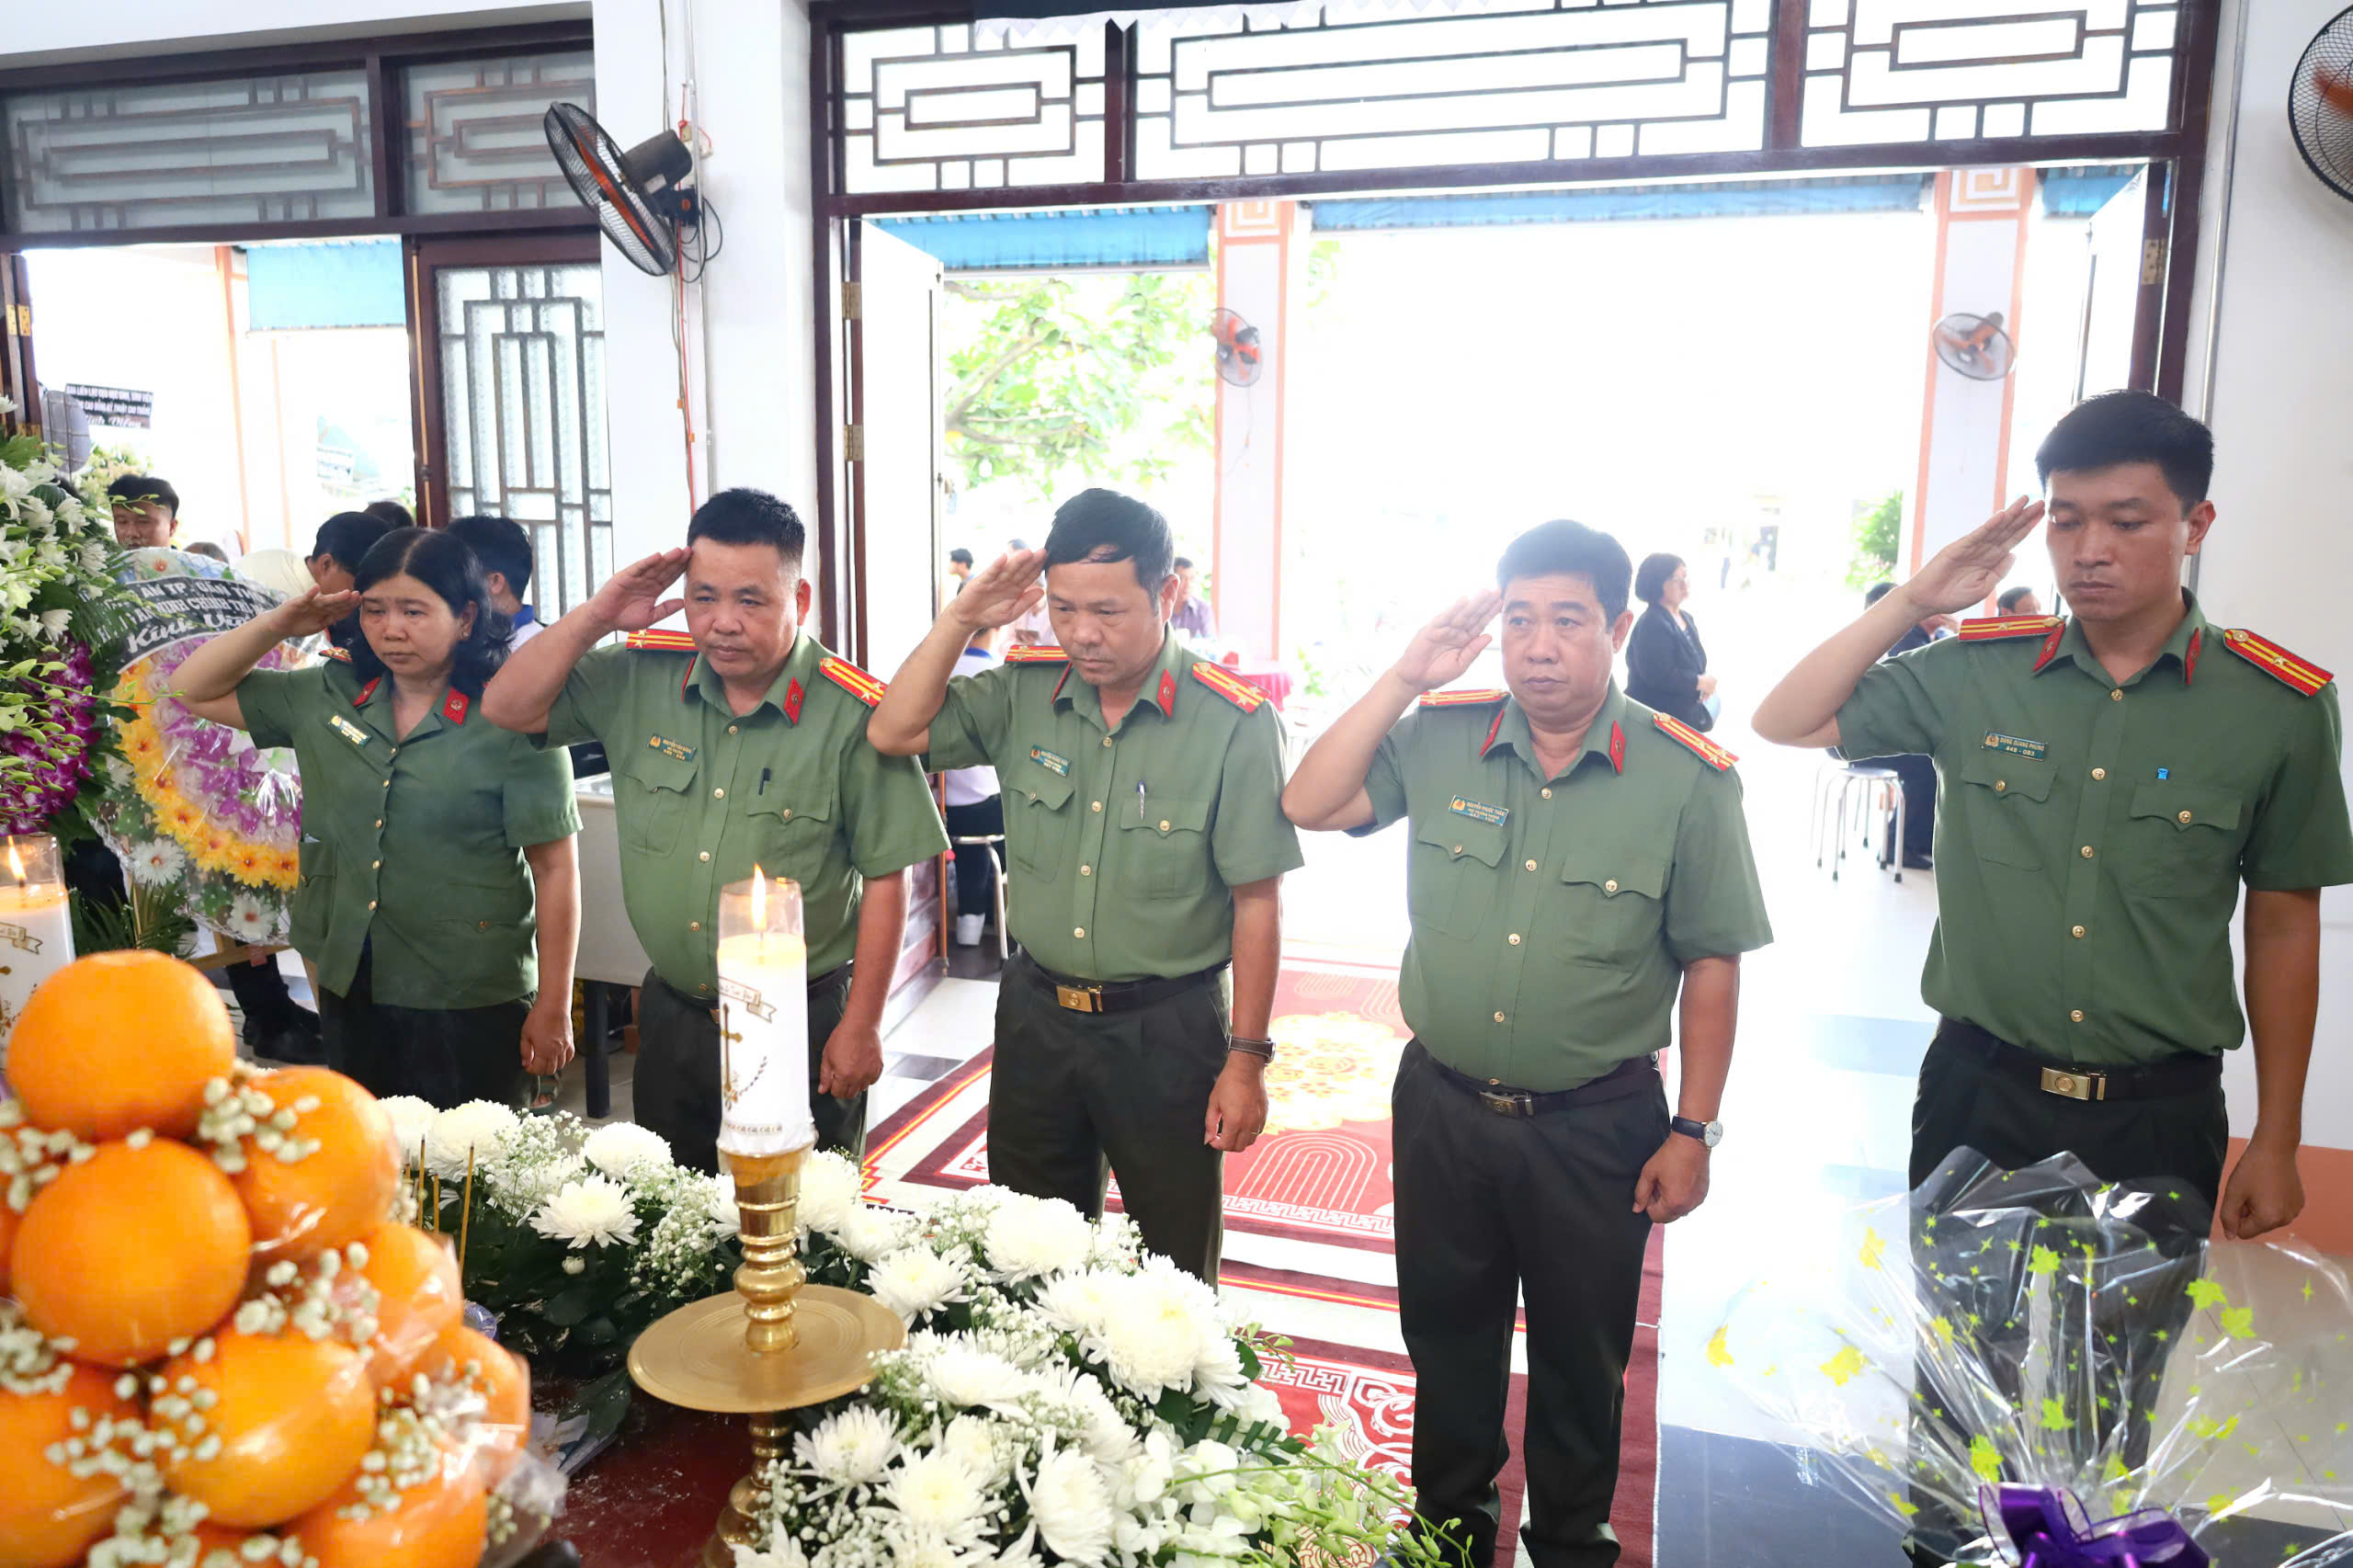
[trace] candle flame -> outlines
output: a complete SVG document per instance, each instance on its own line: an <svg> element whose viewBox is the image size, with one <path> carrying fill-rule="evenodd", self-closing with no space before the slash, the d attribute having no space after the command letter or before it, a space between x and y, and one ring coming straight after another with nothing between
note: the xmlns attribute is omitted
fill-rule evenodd
<svg viewBox="0 0 2353 1568"><path fill-rule="evenodd" d="M26 881L27 876L15 838L8 840L7 855L11 871L14 881L20 885Z"/></svg>
<svg viewBox="0 0 2353 1568"><path fill-rule="evenodd" d="M751 920L755 930L761 933L766 932L767 881L761 869L756 862L751 894Z"/></svg>

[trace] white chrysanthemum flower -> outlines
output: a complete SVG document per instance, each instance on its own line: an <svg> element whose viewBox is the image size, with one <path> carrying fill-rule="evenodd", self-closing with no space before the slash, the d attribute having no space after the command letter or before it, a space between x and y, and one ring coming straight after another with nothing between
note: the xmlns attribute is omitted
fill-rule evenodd
<svg viewBox="0 0 2353 1568"><path fill-rule="evenodd" d="M1245 1390L1253 1386L1241 1359L1239 1348L1232 1335L1218 1330L1206 1335L1193 1369L1193 1392L1229 1410L1239 1403Z"/></svg>
<svg viewBox="0 0 2353 1568"><path fill-rule="evenodd" d="M1223 1333L1211 1313L1206 1321L1193 1301L1161 1275L1143 1273L1111 1282L1112 1307L1094 1335L1116 1381L1135 1392L1151 1399L1166 1388L1189 1388L1206 1335Z"/></svg>
<svg viewBox="0 0 2353 1568"><path fill-rule="evenodd" d="M988 1267L995 1277L1007 1280L1020 1280L1079 1268L1087 1262L1092 1240L1091 1227L1084 1215L1066 1200L1015 1195L1001 1202L987 1221L982 1242Z"/></svg>
<svg viewBox="0 0 2353 1568"><path fill-rule="evenodd" d="M806 1157L801 1174L796 1222L802 1233L813 1232L830 1235L839 1233L859 1203L862 1177L858 1166L842 1155L823 1151Z"/></svg>
<svg viewBox="0 0 2353 1568"><path fill-rule="evenodd" d="M540 1234L564 1242L572 1248L634 1243L639 1223L628 1187L599 1175L570 1182L547 1199L531 1220L532 1228Z"/></svg>
<svg viewBox="0 0 2353 1568"><path fill-rule="evenodd" d="M883 1486L883 1494L907 1527L917 1534L965 1545L977 1536L989 1495L981 1477L955 1455L936 1451L906 1456Z"/></svg>
<svg viewBox="0 0 2353 1568"><path fill-rule="evenodd" d="M857 1258L870 1265L907 1244L911 1228L907 1218L860 1203L855 1205L834 1236L840 1245Z"/></svg>
<svg viewBox="0 0 2353 1568"><path fill-rule="evenodd" d="M1004 1357L959 1340L949 1340L926 1363L925 1371L931 1387L944 1403L958 1409L1012 1403L1033 1386L1027 1374Z"/></svg>
<svg viewBox="0 0 2353 1568"><path fill-rule="evenodd" d="M239 893L232 899L225 927L242 941L256 945L266 942L271 934L275 918L273 913L252 894Z"/></svg>
<svg viewBox="0 0 2353 1568"><path fill-rule="evenodd" d="M107 573L109 563L108 555L103 544L94 541L86 541L79 547L79 565L85 575L97 576Z"/></svg>
<svg viewBox="0 0 2353 1568"><path fill-rule="evenodd" d="M1075 1410L1085 1424L1076 1435L1089 1455L1097 1460L1114 1465L1123 1464L1136 1452L1136 1435L1097 1378L1065 1364L1061 1369L1039 1374L1052 1399Z"/></svg>
<svg viewBox="0 0 2353 1568"><path fill-rule="evenodd" d="M186 853L176 844L166 839L156 839L137 844L131 851L129 869L133 879L145 888L169 885L183 874L188 864Z"/></svg>
<svg viewBox="0 0 2353 1568"><path fill-rule="evenodd" d="M0 498L11 503L16 503L30 494L33 483L28 476L6 463L0 463Z"/></svg>
<svg viewBox="0 0 2353 1568"><path fill-rule="evenodd" d="M53 608L40 612L39 619L45 635L52 639L63 637L72 623L73 612L70 608Z"/></svg>
<svg viewBox="0 0 2353 1568"><path fill-rule="evenodd" d="M490 1159L501 1139L515 1131L521 1119L512 1108L496 1102L476 1099L438 1113L426 1139L427 1169L446 1179L461 1179L467 1173L470 1153L477 1163Z"/></svg>
<svg viewBox="0 0 2353 1568"><path fill-rule="evenodd" d="M895 1427L884 1411L870 1405L852 1405L824 1419L813 1432L799 1434L795 1439L795 1459L826 1481L846 1485L867 1483L879 1480L886 1472L900 1446Z"/></svg>
<svg viewBox="0 0 2353 1568"><path fill-rule="evenodd" d="M1111 1491L1095 1460L1080 1449L1049 1450L1039 1461L1035 1479L1025 1483L1022 1488L1046 1545L1063 1561L1085 1565L1099 1564L1113 1545L1114 1514Z"/></svg>
<svg viewBox="0 0 2353 1568"><path fill-rule="evenodd" d="M731 1174L722 1172L709 1181L703 1189L706 1214L714 1231L721 1235L737 1235L741 1229L741 1211Z"/></svg>
<svg viewBox="0 0 2353 1568"><path fill-rule="evenodd" d="M734 1568L808 1568L808 1559L797 1539L790 1535L779 1532L779 1536L767 1550L757 1551L739 1543L732 1546Z"/></svg>
<svg viewBox="0 0 2353 1568"><path fill-rule="evenodd" d="M1235 1415L1245 1426L1264 1424L1281 1428L1287 1427L1289 1421L1277 1391L1265 1383L1254 1381L1246 1385L1233 1408Z"/></svg>
<svg viewBox="0 0 2353 1568"><path fill-rule="evenodd" d="M418 1159L420 1148L426 1143L432 1128L440 1112L429 1102L419 1096L404 1095L383 1097L378 1103L391 1119L396 1145L400 1148L404 1164L412 1165Z"/></svg>
<svg viewBox="0 0 2353 1568"><path fill-rule="evenodd" d="M984 1548L977 1551L961 1548L938 1536L921 1536L892 1541L889 1562L892 1568L980 1568L994 1563L1004 1568L1004 1559L987 1556Z"/></svg>
<svg viewBox="0 0 2353 1568"><path fill-rule="evenodd" d="M1006 1449L1009 1445L1000 1437L1001 1425L983 1415L969 1413L956 1416L940 1434L937 1447L962 1460L988 1487L1001 1485L1011 1471Z"/></svg>
<svg viewBox="0 0 2353 1568"><path fill-rule="evenodd" d="M1100 1272L1066 1274L1049 1280L1040 1287L1034 1300L1034 1309L1053 1325L1085 1336L1095 1335L1115 1307L1114 1291L1122 1276Z"/></svg>
<svg viewBox="0 0 2353 1568"><path fill-rule="evenodd" d="M104 767L108 778L111 786L117 789L130 788L135 781L135 771L126 758L119 756L110 756L105 759Z"/></svg>
<svg viewBox="0 0 2353 1568"><path fill-rule="evenodd" d="M870 1293L911 1325L919 1318L966 1297L966 1281L962 1269L927 1246L915 1245L889 1254L874 1265L865 1284Z"/></svg>
<svg viewBox="0 0 2353 1568"><path fill-rule="evenodd" d="M1107 1212L1090 1230L1090 1262L1131 1265L1142 1251L1140 1231L1131 1218L1123 1212Z"/></svg>
<svg viewBox="0 0 2353 1568"><path fill-rule="evenodd" d="M582 1143L580 1153L589 1164L607 1176L624 1180L643 1166L664 1167L672 1162L672 1148L665 1138L647 1128L630 1122L616 1122L596 1129Z"/></svg>

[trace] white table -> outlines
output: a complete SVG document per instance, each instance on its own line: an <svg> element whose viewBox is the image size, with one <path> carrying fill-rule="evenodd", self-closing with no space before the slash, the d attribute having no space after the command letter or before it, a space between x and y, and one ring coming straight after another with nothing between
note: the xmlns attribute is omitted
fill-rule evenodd
<svg viewBox="0 0 2353 1568"><path fill-rule="evenodd" d="M608 774L579 781L574 791L583 826L577 843L581 915L575 974L586 983L586 1040L582 1052L587 1077L586 1110L593 1119L610 1114L609 1071L606 1056L609 1015L609 986L637 987L651 965L626 913L621 887L612 779Z"/></svg>

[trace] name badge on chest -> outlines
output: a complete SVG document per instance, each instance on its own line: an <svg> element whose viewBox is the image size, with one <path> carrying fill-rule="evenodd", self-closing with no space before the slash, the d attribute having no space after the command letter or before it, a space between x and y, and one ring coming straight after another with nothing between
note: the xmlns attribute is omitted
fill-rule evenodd
<svg viewBox="0 0 2353 1568"><path fill-rule="evenodd" d="M2047 745L2044 742L1989 732L1984 736L1984 748L2032 759L2043 759L2047 754Z"/></svg>
<svg viewBox="0 0 2353 1568"><path fill-rule="evenodd" d="M357 725L340 714L328 714L327 719L330 727L353 744L365 747L371 738L369 732Z"/></svg>
<svg viewBox="0 0 2353 1568"><path fill-rule="evenodd" d="M1506 822L1510 813L1509 809L1479 802L1457 796L1450 800L1449 812L1493 825L1501 826Z"/></svg>
<svg viewBox="0 0 2353 1568"><path fill-rule="evenodd" d="M1067 776L1071 767L1070 760L1042 747L1032 747L1030 751L1031 761L1060 776Z"/></svg>
<svg viewBox="0 0 2353 1568"><path fill-rule="evenodd" d="M657 750L663 755L673 759L682 761L691 761L696 754L696 748L656 735L651 735L648 743L649 748Z"/></svg>

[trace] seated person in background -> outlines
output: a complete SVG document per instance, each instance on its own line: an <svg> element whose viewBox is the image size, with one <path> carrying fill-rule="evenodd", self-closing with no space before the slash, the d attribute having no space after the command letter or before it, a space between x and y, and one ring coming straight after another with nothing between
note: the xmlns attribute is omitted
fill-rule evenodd
<svg viewBox="0 0 2353 1568"><path fill-rule="evenodd" d="M493 605L513 623L506 648L511 652L544 630L532 606L522 601L520 596L529 590L535 560L529 537L520 524L498 516L476 516L459 518L449 524L447 531L465 542L483 566Z"/></svg>
<svg viewBox="0 0 2353 1568"><path fill-rule="evenodd" d="M361 510L367 515L377 518L385 524L387 529L416 527L412 512L400 502L386 498L368 503Z"/></svg>
<svg viewBox="0 0 2353 1568"><path fill-rule="evenodd" d="M954 937L959 946L978 947L994 902L996 865L988 845L961 842L964 839L1003 835L1005 830L999 778L994 767L983 765L944 771L945 824L954 845L958 915ZM993 649L999 629L985 627L974 631L953 669L957 676L970 676L1002 663Z"/></svg>
<svg viewBox="0 0 2353 1568"><path fill-rule="evenodd" d="M2039 616L2045 613L2038 595L2032 587L2021 585L2004 591L1996 600L1998 614L2002 617L2023 616Z"/></svg>
<svg viewBox="0 0 2353 1568"><path fill-rule="evenodd" d="M1716 678L1706 672L1707 657L1693 619L1681 608L1689 594L1688 565L1681 558L1663 552L1647 556L1634 575L1633 591L1648 607L1636 621L1626 643L1626 697L1703 732L1712 728L1715 715L1711 703L1716 688Z"/></svg>
<svg viewBox="0 0 2353 1568"><path fill-rule="evenodd" d="M1177 556L1174 562L1178 592L1176 606L1170 617L1170 626L1188 638L1214 638L1217 634L1215 615L1208 601L1197 590L1198 570L1190 558Z"/></svg>
<svg viewBox="0 0 2353 1568"><path fill-rule="evenodd" d="M1933 869L1932 849L1938 781L1932 758L1917 755L1898 755L1877 759L1898 773L1904 797L1903 863L1905 869ZM1935 616L1911 626L1883 657L1892 658L1925 646L1957 630L1953 616ZM1865 608L1874 606L1893 588L1893 584L1883 581L1866 591ZM1890 813L1891 837L1893 814Z"/></svg>
<svg viewBox="0 0 2353 1568"><path fill-rule="evenodd" d="M316 532L313 550L303 562L321 595L342 595L353 591L357 567L373 546L390 531L390 526L381 518L365 512L343 512L331 517ZM349 650L360 636L357 608L325 629L327 639L336 648Z"/></svg>
<svg viewBox="0 0 2353 1568"><path fill-rule="evenodd" d="M220 562L225 565L229 564L229 557L222 546L208 540L191 541L184 547L186 552L203 556Z"/></svg>
<svg viewBox="0 0 2353 1568"><path fill-rule="evenodd" d="M110 483L108 493L112 505L114 532L119 545L125 550L171 546L179 500L176 491L166 481L144 475L124 474Z"/></svg>

